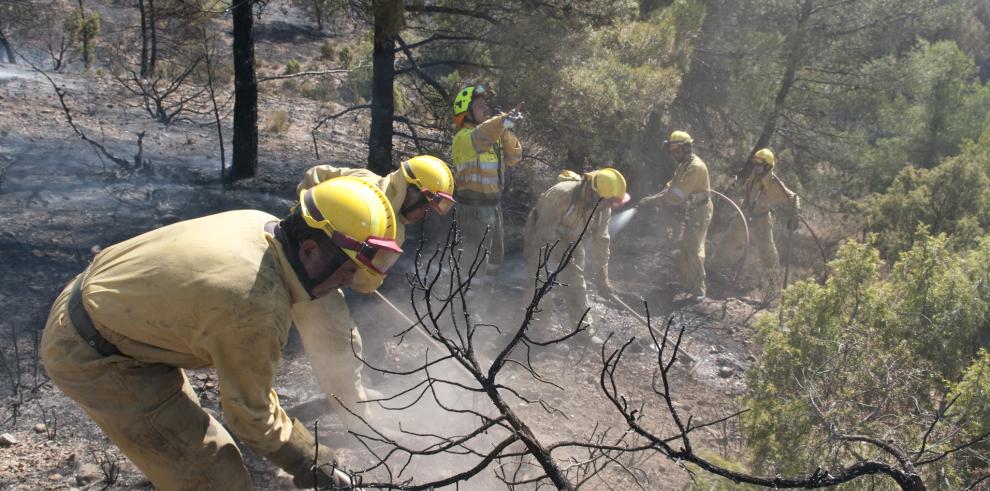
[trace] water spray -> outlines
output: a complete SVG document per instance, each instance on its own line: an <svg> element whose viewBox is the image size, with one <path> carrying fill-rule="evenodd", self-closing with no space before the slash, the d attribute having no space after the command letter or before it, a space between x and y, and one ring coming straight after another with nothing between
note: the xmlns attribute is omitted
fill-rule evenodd
<svg viewBox="0 0 990 491"><path fill-rule="evenodd" d="M628 225L637 212L637 208L632 208L612 215L608 225L608 231L610 236L614 236Z"/></svg>
<svg viewBox="0 0 990 491"><path fill-rule="evenodd" d="M415 321L406 315L395 305L376 289L373 293L414 328L428 341L444 353L448 351L446 346L433 338L425 328L421 320ZM459 367L460 367L469 378L469 380L474 380L473 375L464 367L459 363L454 363Z"/></svg>

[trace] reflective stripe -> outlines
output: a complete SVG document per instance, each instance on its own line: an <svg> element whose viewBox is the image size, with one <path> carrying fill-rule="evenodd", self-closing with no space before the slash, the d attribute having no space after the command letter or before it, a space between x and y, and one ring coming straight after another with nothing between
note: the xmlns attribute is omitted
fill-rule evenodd
<svg viewBox="0 0 990 491"><path fill-rule="evenodd" d="M460 180L462 185L471 182L475 182L485 184L492 184L490 185L498 184L498 180L497 177L489 177L477 175L464 175Z"/></svg>
<svg viewBox="0 0 990 491"><path fill-rule="evenodd" d="M473 128L462 128L455 136L452 145L452 156L455 178L455 188L454 197L458 202L462 202L462 198L470 203L499 203L503 184L499 175L502 170L502 166L497 144L492 146L486 153L476 153L472 140Z"/></svg>
<svg viewBox="0 0 990 491"><path fill-rule="evenodd" d="M680 199L685 199L686 195L681 189L675 186L674 186L670 188L671 192Z"/></svg>

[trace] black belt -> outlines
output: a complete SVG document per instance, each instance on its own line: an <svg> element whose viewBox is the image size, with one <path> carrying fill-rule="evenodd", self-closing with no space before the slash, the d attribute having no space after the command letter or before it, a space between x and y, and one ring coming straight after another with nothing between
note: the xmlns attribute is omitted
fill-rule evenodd
<svg viewBox="0 0 990 491"><path fill-rule="evenodd" d="M82 301L81 286L86 276L80 275L75 281L73 288L68 301L68 314L73 325L78 334L93 348L103 356L120 355L120 351L113 344L109 342L96 330L90 317L84 309Z"/></svg>

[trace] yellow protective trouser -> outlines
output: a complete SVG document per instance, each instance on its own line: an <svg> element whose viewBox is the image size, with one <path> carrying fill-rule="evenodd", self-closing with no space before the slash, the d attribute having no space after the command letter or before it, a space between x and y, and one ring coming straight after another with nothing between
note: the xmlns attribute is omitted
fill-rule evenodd
<svg viewBox="0 0 990 491"><path fill-rule="evenodd" d="M575 328L588 307L587 288L587 283L584 275L575 266L585 267L585 255L583 247L577 247L572 258L572 262L558 275L557 280L561 284L554 286L550 293L542 299L540 306L543 311L537 315L533 325L539 328L546 327L550 320L556 298L563 299L567 315L565 328ZM521 301L522 310L529 305L532 300L535 289L535 276L541 254L540 250L525 250L526 265L526 289ZM567 244L558 243L551 253L547 266L551 272L560 260L561 255ZM584 319L585 324L593 325L593 320L590 311ZM536 247L535 243L529 247ZM540 244L541 248L547 244Z"/></svg>
<svg viewBox="0 0 990 491"><path fill-rule="evenodd" d="M772 285L778 285L780 281L780 269L779 256L773 236L773 222L771 214L767 213L748 219L750 245L756 248L765 278ZM742 256L745 245L745 231L740 220L736 218L731 223L729 229L720 241L712 262L712 267L721 270L733 266Z"/></svg>
<svg viewBox="0 0 990 491"><path fill-rule="evenodd" d="M494 266L500 265L503 258L503 236L502 215L500 206L476 206L464 204L458 204L456 210L458 225L462 235L462 254L461 265L468 265L472 263L483 237L485 238L485 246L489 252L487 264ZM486 271L482 267L481 272Z"/></svg>
<svg viewBox="0 0 990 491"><path fill-rule="evenodd" d="M253 483L234 440L224 427L200 407L198 398L181 369L163 364L148 364L121 355L101 356L78 335L68 316L67 305L71 289L78 276L58 297L51 310L41 342L41 356L50 378L63 393L77 402L110 439L148 478L160 490L253 489Z"/></svg>
<svg viewBox="0 0 990 491"><path fill-rule="evenodd" d="M363 417L368 417L367 404L357 403L367 399L362 381L363 364L358 357L362 355L362 339L350 315L343 293L338 290L315 300L294 304L292 310L293 320L298 330L308 359L322 388L327 395L331 407L342 420L350 426L358 423L348 411L343 410L334 398L335 396L351 411Z"/></svg>
<svg viewBox="0 0 990 491"><path fill-rule="evenodd" d="M705 257L705 240L713 212L713 205L709 199L706 203L688 208L677 245L676 269L679 281L684 289L693 296L704 296L706 292L705 280L706 276L704 267Z"/></svg>

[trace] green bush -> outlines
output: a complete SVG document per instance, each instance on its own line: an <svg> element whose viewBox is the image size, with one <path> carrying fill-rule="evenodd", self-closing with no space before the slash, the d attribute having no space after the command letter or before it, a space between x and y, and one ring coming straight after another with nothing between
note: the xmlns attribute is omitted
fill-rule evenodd
<svg viewBox="0 0 990 491"><path fill-rule="evenodd" d="M80 9L73 9L69 15L63 20L63 30L69 39L71 44L75 45L78 50L82 55L85 64L85 68L89 69L95 56L95 39L98 35L101 29L100 22L101 21L99 12L92 10L83 11L80 7Z"/></svg>
<svg viewBox="0 0 990 491"><path fill-rule="evenodd" d="M349 68L353 60L353 54L352 50L349 46L345 45L339 50L338 58L344 68Z"/></svg>
<svg viewBox="0 0 990 491"><path fill-rule="evenodd" d="M322 60L333 61L336 57L337 52L334 46L328 42L325 41L320 48L320 56Z"/></svg>
<svg viewBox="0 0 990 491"><path fill-rule="evenodd" d="M337 86L332 81L326 80L321 80L315 83L304 85L300 90L301 94L305 97L313 100L326 102L327 101L334 100L337 94Z"/></svg>
<svg viewBox="0 0 990 491"><path fill-rule="evenodd" d="M266 129L273 134L280 135L286 132L291 124L289 118L287 111L283 109L279 109L272 112L268 119L268 123Z"/></svg>
<svg viewBox="0 0 990 491"><path fill-rule="evenodd" d="M932 169L906 168L899 173L888 190L869 202L866 209L868 230L876 233L876 243L885 257L894 261L901 252L912 247L916 229L920 224L926 226L932 234L948 233L952 247L958 250L973 247L979 237L987 232L990 228L990 131L979 142L966 145L960 155L947 159Z"/></svg>
<svg viewBox="0 0 990 491"><path fill-rule="evenodd" d="M302 71L302 66L300 62L294 59L290 59L286 64L284 72L285 75L291 75L299 73Z"/></svg>
<svg viewBox="0 0 990 491"><path fill-rule="evenodd" d="M346 100L349 98L347 92L356 100L370 100L372 95L373 66L370 61L373 47L371 37L365 36L355 54L351 49L346 46L340 51L341 62L350 69L341 86L342 92L341 97ZM356 57L361 62L355 62L352 56Z"/></svg>
<svg viewBox="0 0 990 491"><path fill-rule="evenodd" d="M755 324L763 351L747 374L751 390L744 399L748 412L741 417L754 463L761 472L788 474L844 465L866 458L890 459L873 446L837 440L837 434L859 434L896 442L906 448L916 448L931 423L931 411L938 409L938 401L954 390L964 390L976 401L978 395L970 388L978 385L971 365L985 336L990 314L990 237L983 238L974 249L955 253L946 235L932 236L921 228L913 240L913 247L904 252L887 275L879 252L865 243L847 242L829 266L833 273L824 285L802 281L785 290L777 314L761 316ZM929 442L943 451L972 437L978 429L964 428L954 434L954 424L947 421L936 429ZM949 456L943 463L955 485L962 484L976 469L959 456ZM869 480L851 487L878 485ZM893 482L884 482L880 488L894 488ZM945 382L963 380L958 386ZM933 481L939 476L924 476Z"/></svg>

